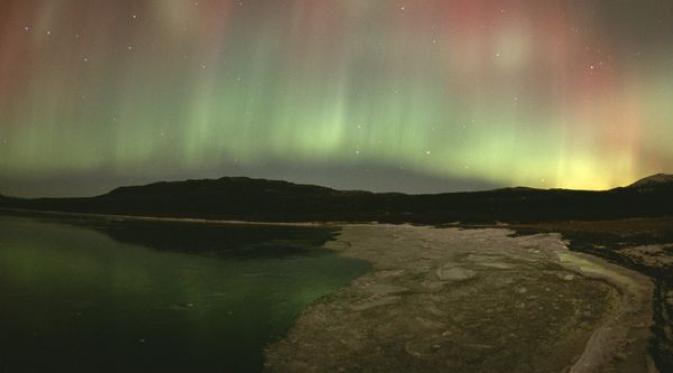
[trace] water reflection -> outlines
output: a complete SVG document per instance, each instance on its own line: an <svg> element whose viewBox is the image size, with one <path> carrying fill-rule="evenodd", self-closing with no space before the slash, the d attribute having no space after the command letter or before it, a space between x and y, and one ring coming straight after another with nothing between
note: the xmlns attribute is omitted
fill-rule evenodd
<svg viewBox="0 0 673 373"><path fill-rule="evenodd" d="M37 221L28 217L0 217L0 331L0 371L159 371L193 370L202 371L248 371L261 369L263 346L286 331L301 308L316 298L335 290L366 270L366 263L342 258L316 247L336 233L326 229L252 226L211 226L192 224L93 222L74 221L62 222Z"/></svg>

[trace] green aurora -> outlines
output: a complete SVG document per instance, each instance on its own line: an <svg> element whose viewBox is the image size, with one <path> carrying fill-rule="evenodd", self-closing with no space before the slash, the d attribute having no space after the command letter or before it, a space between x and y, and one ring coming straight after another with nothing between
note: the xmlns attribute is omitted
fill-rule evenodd
<svg viewBox="0 0 673 373"><path fill-rule="evenodd" d="M0 193L23 195L97 194L118 185L160 179L224 176L230 174L281 178L341 187L415 191L468 189L500 185L602 189L626 184L641 176L673 169L673 3L658 1L492 1L488 0L424 1L356 0L331 1L305 0L210 1L156 0L137 1L69 0L9 0L0 5ZM370 178L392 174L387 188L372 186ZM420 178L414 186L393 182L408 175ZM425 178L442 181L438 186L423 185ZM344 173L327 177L320 169Z"/></svg>

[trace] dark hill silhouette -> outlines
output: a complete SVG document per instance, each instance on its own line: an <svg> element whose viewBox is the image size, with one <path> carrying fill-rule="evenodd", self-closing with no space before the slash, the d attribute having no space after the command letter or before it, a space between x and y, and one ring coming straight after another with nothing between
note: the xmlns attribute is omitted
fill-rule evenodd
<svg viewBox="0 0 673 373"><path fill-rule="evenodd" d="M57 198L25 199L0 197L0 207L71 212L152 216L269 221L366 221L426 223L471 222L492 222L496 221L517 222L581 219L607 219L633 217L673 216L673 176L660 174L641 180L629 186L606 191L584 191L555 189L547 190L521 187L479 192L410 195L399 193L375 193L363 191L341 191L319 186L296 184L290 182L239 177L226 177L214 180L193 180L174 182L162 182L141 186L120 187L106 194L89 198Z"/></svg>
<svg viewBox="0 0 673 373"><path fill-rule="evenodd" d="M642 179L630 185L629 188L632 188L642 190L667 189L673 190L673 175L660 173L660 174L653 175Z"/></svg>

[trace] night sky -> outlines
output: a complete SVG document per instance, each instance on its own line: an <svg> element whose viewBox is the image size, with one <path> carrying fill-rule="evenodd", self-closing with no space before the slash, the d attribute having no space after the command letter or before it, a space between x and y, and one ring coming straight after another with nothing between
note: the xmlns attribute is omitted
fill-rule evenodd
<svg viewBox="0 0 673 373"><path fill-rule="evenodd" d="M240 0L1 0L0 5L0 193L15 195L94 195L122 185L154 181L240 175L283 179L346 188L424 192L471 190L516 185L600 189L626 184L651 173L673 171L673 2L636 0L501 1L473 0Z"/></svg>

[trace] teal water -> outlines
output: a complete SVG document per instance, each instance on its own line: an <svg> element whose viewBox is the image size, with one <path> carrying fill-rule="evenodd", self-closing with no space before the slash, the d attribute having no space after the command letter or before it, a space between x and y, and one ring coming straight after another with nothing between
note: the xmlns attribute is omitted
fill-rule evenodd
<svg viewBox="0 0 673 373"><path fill-rule="evenodd" d="M98 222L76 221L69 222L37 220L33 218L0 216L0 372L50 371L89 372L111 371L122 372L172 371L207 372L260 371L263 365L263 347L286 333L301 309L314 300L336 290L367 270L367 263L340 257L317 246L335 234L325 229L307 228L225 226L189 224Z"/></svg>

